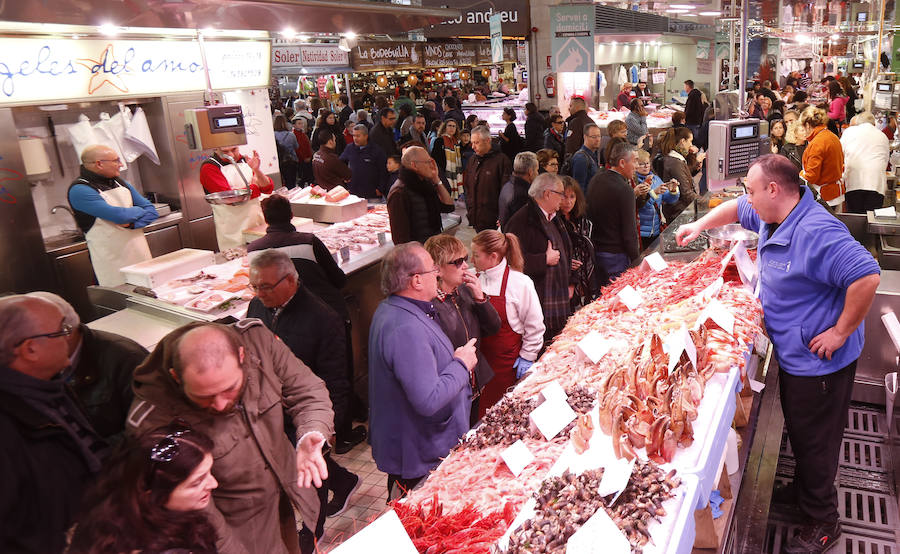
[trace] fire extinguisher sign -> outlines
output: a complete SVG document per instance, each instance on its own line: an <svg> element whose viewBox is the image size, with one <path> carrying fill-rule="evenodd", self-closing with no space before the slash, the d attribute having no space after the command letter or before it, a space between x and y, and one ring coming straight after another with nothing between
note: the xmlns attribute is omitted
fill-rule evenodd
<svg viewBox="0 0 900 554"><path fill-rule="evenodd" d="M594 72L594 7L592 3L586 5L572 5L551 7L552 46L553 60L553 67L556 72Z"/></svg>

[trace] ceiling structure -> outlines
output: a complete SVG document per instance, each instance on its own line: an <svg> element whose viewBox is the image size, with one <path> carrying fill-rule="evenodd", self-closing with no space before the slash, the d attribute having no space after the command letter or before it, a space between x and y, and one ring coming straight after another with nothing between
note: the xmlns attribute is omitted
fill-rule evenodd
<svg viewBox="0 0 900 554"><path fill-rule="evenodd" d="M340 34L353 33L361 35L386 33L386 29L399 32L423 28L459 16L459 10L355 0L198 0L0 0L0 21L17 22L38 22L54 24L100 26L104 24L130 28L139 27L182 29L245 29L280 33L287 27L299 32Z"/></svg>

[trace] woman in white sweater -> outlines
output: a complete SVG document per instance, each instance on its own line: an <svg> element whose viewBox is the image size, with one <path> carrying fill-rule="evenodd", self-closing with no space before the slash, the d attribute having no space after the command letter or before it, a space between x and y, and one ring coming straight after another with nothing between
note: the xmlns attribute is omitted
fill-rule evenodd
<svg viewBox="0 0 900 554"><path fill-rule="evenodd" d="M532 280L522 272L524 263L518 239L515 235L494 230L485 230L475 236L472 243L472 260L479 277L480 286L500 316L501 322L500 331L494 335L481 337L481 349L496 374L482 390L479 408L479 418L520 378L526 373L536 359L542 347L545 329L542 309Z"/></svg>

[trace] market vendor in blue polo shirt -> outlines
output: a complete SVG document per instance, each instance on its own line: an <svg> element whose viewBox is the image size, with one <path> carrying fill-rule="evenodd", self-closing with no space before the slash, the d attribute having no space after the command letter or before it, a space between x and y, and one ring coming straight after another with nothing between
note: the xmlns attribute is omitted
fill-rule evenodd
<svg viewBox="0 0 900 554"><path fill-rule="evenodd" d="M760 299L764 308L766 329L772 341L779 366L780 392L785 424L796 461L795 487L778 493L791 495L808 521L806 526L781 551L785 553L823 552L833 546L841 532L834 482L857 362L865 340L863 323L880 281L880 268L869 252L851 236L847 228L816 201L807 186L801 186L797 169L786 157L765 154L752 164L746 179L747 195L720 205L698 221L678 228L677 238L680 245L692 241L704 230L738 221L745 228L759 233L757 262L760 278Z"/></svg>

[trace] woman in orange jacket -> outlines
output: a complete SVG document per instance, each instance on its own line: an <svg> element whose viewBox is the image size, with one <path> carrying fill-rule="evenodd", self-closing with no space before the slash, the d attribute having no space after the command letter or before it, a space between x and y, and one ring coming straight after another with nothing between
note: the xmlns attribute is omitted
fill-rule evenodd
<svg viewBox="0 0 900 554"><path fill-rule="evenodd" d="M821 198L832 208L839 206L844 202L845 185L843 181L844 159L842 148L838 137L826 128L828 120L825 110L811 105L803 111L800 117L800 123L807 135L807 145L802 158L802 169L800 175L810 187L817 191Z"/></svg>

